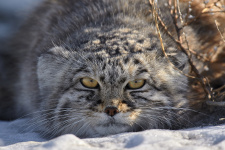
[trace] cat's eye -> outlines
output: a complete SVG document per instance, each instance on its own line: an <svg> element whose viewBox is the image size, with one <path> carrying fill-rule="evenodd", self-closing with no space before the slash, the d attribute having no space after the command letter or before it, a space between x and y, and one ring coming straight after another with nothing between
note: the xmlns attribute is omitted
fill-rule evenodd
<svg viewBox="0 0 225 150"><path fill-rule="evenodd" d="M138 89L144 86L145 82L145 80L143 79L138 79L131 81L127 84L127 88L132 89Z"/></svg>
<svg viewBox="0 0 225 150"><path fill-rule="evenodd" d="M98 82L97 81L93 79L88 77L85 77L80 80L83 86L89 88L97 88L98 86Z"/></svg>

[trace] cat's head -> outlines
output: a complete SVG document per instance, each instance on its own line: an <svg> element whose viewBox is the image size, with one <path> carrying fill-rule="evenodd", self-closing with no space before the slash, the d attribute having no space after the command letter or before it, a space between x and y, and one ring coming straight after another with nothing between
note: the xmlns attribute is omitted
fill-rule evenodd
<svg viewBox="0 0 225 150"><path fill-rule="evenodd" d="M95 35L89 40L81 46L76 49L65 46L55 46L39 57L38 64L38 80L40 92L40 96L44 99L41 104L41 119L38 121L45 126L50 135L58 135L68 133L72 133L80 137L91 137L102 136L124 132L133 131L138 131L146 129L161 128L171 128L184 118L183 113L188 102L186 98L187 90L187 79L179 70L183 70L187 69L186 56L174 47L169 44L165 46L169 56L170 60L162 54L160 44L155 35L148 38L144 38L133 31L128 33L126 29L126 35L119 34L114 36L104 34L107 38ZM125 46L130 49L127 52ZM171 61L174 65L170 64Z"/></svg>

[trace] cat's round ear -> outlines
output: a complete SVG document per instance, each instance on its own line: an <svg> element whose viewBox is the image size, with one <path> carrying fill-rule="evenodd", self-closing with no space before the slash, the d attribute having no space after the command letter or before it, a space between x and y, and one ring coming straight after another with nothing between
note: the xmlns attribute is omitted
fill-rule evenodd
<svg viewBox="0 0 225 150"><path fill-rule="evenodd" d="M54 47L50 49L45 53L43 54L49 54L54 56L58 56L62 57L67 58L71 55L71 52L70 52L64 48L59 46L55 46L57 47Z"/></svg>
<svg viewBox="0 0 225 150"><path fill-rule="evenodd" d="M189 72L189 69L188 56L182 52L178 50L178 52L172 53L168 53L169 60L171 61L176 68L180 70L186 74Z"/></svg>
<svg viewBox="0 0 225 150"><path fill-rule="evenodd" d="M69 56L70 55L68 51L64 50L64 48L60 47L56 47L52 48L46 52L41 54L42 55L38 58L37 69L37 73L40 91L43 94L47 92L53 88L57 83L57 79L62 75L63 70L67 64L67 63L64 62L68 62L67 59Z"/></svg>

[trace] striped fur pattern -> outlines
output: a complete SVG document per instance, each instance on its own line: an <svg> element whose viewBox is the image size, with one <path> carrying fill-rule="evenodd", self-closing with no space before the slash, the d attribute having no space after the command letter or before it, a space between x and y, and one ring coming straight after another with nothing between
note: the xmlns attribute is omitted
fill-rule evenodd
<svg viewBox="0 0 225 150"><path fill-rule="evenodd" d="M150 7L147 0L98 0L94 1L82 0L70 1L52 0L48 0L37 10L18 35L14 47L18 47L19 52L12 51L23 59L18 62L19 73L17 77L18 81L15 87L17 92L15 99L19 100L27 108L29 108L28 112L34 113L33 119L35 122L29 127L37 127L43 135L52 137L68 133L72 133L80 137L93 137L104 136L124 132L138 131L147 129L166 128L174 129L183 125L183 121L188 119L186 111L188 107L187 92L188 94L188 82L187 78L171 65L166 57L163 55L157 33L149 11ZM184 71L188 71L187 58L176 46L170 38L163 34L164 44L170 60L177 68ZM99 84L99 88L93 89L84 87L79 80L84 77L89 77L96 80ZM131 89L127 88L127 83L136 79L145 79L145 85L138 89ZM103 112L107 106L116 106L120 112L112 117ZM25 37L26 41L21 37Z"/></svg>

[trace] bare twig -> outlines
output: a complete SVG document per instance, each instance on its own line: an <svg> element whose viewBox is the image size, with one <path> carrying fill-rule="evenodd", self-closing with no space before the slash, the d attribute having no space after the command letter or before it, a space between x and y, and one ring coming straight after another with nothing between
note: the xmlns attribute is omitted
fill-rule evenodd
<svg viewBox="0 0 225 150"><path fill-rule="evenodd" d="M220 33L220 35L223 41L225 42L225 40L218 26L218 24L217 20L215 20L215 24L219 33Z"/></svg>
<svg viewBox="0 0 225 150"><path fill-rule="evenodd" d="M149 0L149 1L152 6L152 10L153 18L154 18L157 31L159 37L162 50L165 56L168 60L169 62L173 67L173 68L177 70L182 74L186 76L191 78L195 78L195 76L192 76L184 73L180 70L170 61L168 56L165 50L165 49L162 38L158 24L157 16L158 16L156 12L155 4L153 0Z"/></svg>
<svg viewBox="0 0 225 150"><path fill-rule="evenodd" d="M176 67L175 67L173 63L169 61L172 66L186 76L192 78L196 78L197 76L197 78L200 82L203 88L203 89L208 96L208 99L212 100L211 99L213 98L211 90L207 87L207 78L202 77L190 59L190 56L188 60L188 61L191 67L193 72L195 73L196 77L195 76L191 76L187 74L185 74L180 70ZM166 57L169 60L169 59L164 47L162 38L158 25L158 20L157 20L159 16L158 17L155 5L155 2L153 0L149 0L151 7L152 5L152 9L153 19L154 17L156 27L160 41L163 52ZM183 47L181 43L183 43L180 41L176 43L187 56L189 56L187 52L184 47ZM174 20L175 18L175 27L177 28L177 32L179 32L179 30L177 24L177 19L175 16ZM178 39L181 40L179 33L178 34ZM175 10L173 13L177 13ZM173 36L169 33L172 38ZM173 37L172 39L174 39Z"/></svg>
<svg viewBox="0 0 225 150"><path fill-rule="evenodd" d="M211 62L211 58L212 50L214 49L209 49L207 52L202 54L190 49L185 31L180 29L182 29L186 26L200 18L201 16L202 15L206 13L223 12L222 7L217 6L217 2L221 2L218 0L212 4L208 5L205 6L205 7L200 14L196 16L192 19L188 21L188 19L183 20L181 11L179 3L179 0L168 0L168 7L170 10L171 16L173 20L174 26L176 30L177 38L169 30L158 14L157 5L155 1L153 0L149 0L149 2L152 8L152 13L160 42L163 53L173 67L174 68L184 75L190 78L195 78L200 83L202 88L207 96L208 101L207 99L206 103L211 106L225 106L225 102L223 102L223 101L225 97L225 92L221 92L225 90L225 85L218 89L212 89L208 78L201 75L196 67L192 61L192 55L194 55L199 61L203 62L204 66L208 66ZM177 68L170 60L165 49L162 36L160 32L159 25L164 29L164 33L165 33L173 40L183 53L185 53L188 57L188 62L194 75L186 74L182 71ZM217 21L215 20L216 27L219 32L222 39L225 42L222 32L219 30L219 26ZM215 6L221 10L219 11L208 11L208 9L213 8L211 7ZM187 14L188 15L190 14L191 4L192 0L191 3L189 0L189 8ZM219 47L219 42L216 46L215 44L214 47ZM186 42L186 48L182 45ZM204 47L201 47L202 51L204 51ZM180 34L181 30L182 32L182 37ZM179 27L181 23L181 28L179 28ZM184 39L181 38L183 37Z"/></svg>
<svg viewBox="0 0 225 150"><path fill-rule="evenodd" d="M221 92L219 91L225 90L225 85L221 86L221 87L214 90L212 91L215 92Z"/></svg>

